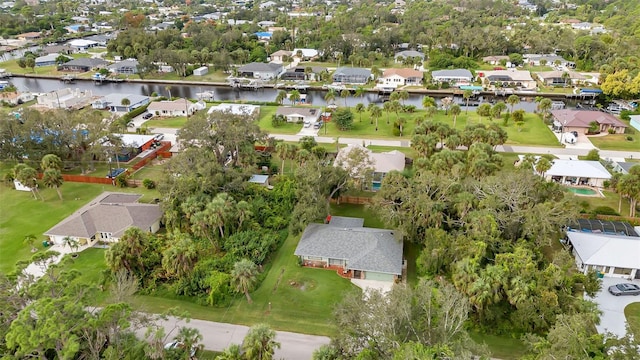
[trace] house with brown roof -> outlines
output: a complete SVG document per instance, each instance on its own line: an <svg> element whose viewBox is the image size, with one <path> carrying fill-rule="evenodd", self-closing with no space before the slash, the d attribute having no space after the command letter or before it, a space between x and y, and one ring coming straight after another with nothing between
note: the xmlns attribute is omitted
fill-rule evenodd
<svg viewBox="0 0 640 360"><path fill-rule="evenodd" d="M137 227L144 231L154 233L158 231L163 212L158 204L137 203L143 195L135 194L104 192L89 203L44 233L53 244L64 244L63 238L68 237L78 242L81 246L86 245L93 246L97 241L112 242L117 242L126 230L132 227Z"/></svg>
<svg viewBox="0 0 640 360"><path fill-rule="evenodd" d="M421 85L423 78L423 72L414 69L408 68L390 68L385 70L382 76L379 80L385 85L393 85L397 86L412 85Z"/></svg>
<svg viewBox="0 0 640 360"><path fill-rule="evenodd" d="M200 109L197 103L193 103L189 100L180 98L172 101L158 101L150 103L147 109L147 111L157 116L166 117L184 116L191 115Z"/></svg>
<svg viewBox="0 0 640 360"><path fill-rule="evenodd" d="M529 71L512 69L506 70L478 71L478 77L483 78L483 83L488 86L505 87L518 87L524 89L536 89L537 85L535 80L532 77Z"/></svg>
<svg viewBox="0 0 640 360"><path fill-rule="evenodd" d="M551 111L554 121L554 127L562 127L564 133L575 131L579 133L586 134L591 126L593 122L597 123L600 132L607 132L611 131L617 134L623 134L627 125L613 115L601 111L581 110L568 110L559 110Z"/></svg>
<svg viewBox="0 0 640 360"><path fill-rule="evenodd" d="M42 35L41 32L26 32L28 33L24 33L16 35L16 37L18 40L27 41L31 41L39 39L41 36Z"/></svg>
<svg viewBox="0 0 640 360"><path fill-rule="evenodd" d="M291 58L292 54L294 54L290 51L284 50L279 50L270 55L271 61L277 63L282 63L286 61L284 60Z"/></svg>

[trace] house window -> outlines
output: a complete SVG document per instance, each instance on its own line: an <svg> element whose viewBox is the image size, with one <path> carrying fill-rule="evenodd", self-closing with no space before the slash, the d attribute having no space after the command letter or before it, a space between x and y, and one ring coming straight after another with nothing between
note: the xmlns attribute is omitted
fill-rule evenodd
<svg viewBox="0 0 640 360"><path fill-rule="evenodd" d="M619 275L631 275L631 273L632 269L624 268L614 268L614 272L612 273Z"/></svg>
<svg viewBox="0 0 640 360"><path fill-rule="evenodd" d="M306 258L307 260L316 261L321 261L324 259L321 257L311 256L307 256Z"/></svg>

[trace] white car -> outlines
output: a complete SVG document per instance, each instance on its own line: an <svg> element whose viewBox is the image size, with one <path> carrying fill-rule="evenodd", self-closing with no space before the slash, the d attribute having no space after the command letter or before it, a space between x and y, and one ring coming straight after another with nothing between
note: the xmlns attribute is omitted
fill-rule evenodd
<svg viewBox="0 0 640 360"><path fill-rule="evenodd" d="M305 119L303 127L306 128L307 128L311 127L312 123L310 122L312 121L306 120Z"/></svg>

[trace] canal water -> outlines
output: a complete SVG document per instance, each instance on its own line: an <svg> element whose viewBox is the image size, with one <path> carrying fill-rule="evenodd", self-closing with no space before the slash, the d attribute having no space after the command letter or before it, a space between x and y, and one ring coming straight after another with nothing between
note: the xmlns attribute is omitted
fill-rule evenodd
<svg viewBox="0 0 640 360"><path fill-rule="evenodd" d="M179 85L174 84L142 83L104 83L98 86L91 81L77 81L71 84L65 84L57 79L43 79L15 77L10 80L20 91L29 91L33 93L45 93L64 88L68 88L84 90L90 90L95 96L103 96L114 93L125 94L133 94L150 96L153 92L168 97L170 92L171 96L196 99L198 93L212 92L215 101L245 101L274 102L280 89L266 88L255 90L241 90L234 88L222 86ZM375 93L367 93L362 97L355 97L351 96L346 99L346 105L352 107L359 103L366 105L370 103L382 104L382 99ZM323 106L327 105L324 99L327 91L321 90L307 90L306 95L306 103L316 106ZM533 97L522 98L520 103L516 105L515 109L523 109L528 112L533 112L536 106ZM425 95L413 93L403 103L407 105L413 105L420 109L422 105L422 100ZM345 106L345 99L336 95L335 103L339 106ZM455 99L465 111L465 106L463 98L458 95ZM493 99L483 99L487 100L506 100L506 97L497 97ZM575 106L575 102L565 102L569 108ZM289 102L285 100L284 104L289 106ZM439 98L433 97L439 102Z"/></svg>

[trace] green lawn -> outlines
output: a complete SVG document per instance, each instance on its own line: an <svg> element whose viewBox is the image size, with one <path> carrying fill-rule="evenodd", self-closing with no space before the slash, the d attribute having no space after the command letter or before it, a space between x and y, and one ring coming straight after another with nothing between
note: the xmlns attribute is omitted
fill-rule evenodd
<svg viewBox="0 0 640 360"><path fill-rule="evenodd" d="M4 185L0 185L0 195L2 199L0 203L0 254L0 272L7 273L12 271L17 261L29 259L32 255L28 246L23 244L23 240L26 235L32 234L37 237L36 248L42 249L41 243L45 238L42 234L47 230L72 213L103 191L103 186L78 183L66 183L60 188L65 201L60 201L54 189L41 188L41 193L46 201L35 200L30 192L17 191Z"/></svg>
<svg viewBox="0 0 640 360"><path fill-rule="evenodd" d="M330 335L334 333L331 317L333 307L341 299L344 292L356 289L349 281L338 276L335 271L298 267L298 260L293 254L299 238L290 236L276 254L265 278L260 287L252 293L253 303L249 305L243 296L238 296L228 308L216 308L198 305L187 301L157 296L137 296L134 301L138 309L149 312L159 313L173 307L188 311L192 318L246 325L250 326L256 323L268 323L275 329L321 335Z"/></svg>
<svg viewBox="0 0 640 360"><path fill-rule="evenodd" d="M154 117L147 121L142 124L142 127L155 128L182 128L186 122L187 118L183 116L178 117Z"/></svg>
<svg viewBox="0 0 640 360"><path fill-rule="evenodd" d="M592 210L599 206L607 206L613 208L617 213L620 202L620 196L616 193L612 191L604 190L602 192L606 197L597 197L575 196L577 201L581 202L585 202L590 205L587 211ZM629 216L629 200L623 199L621 203L621 216Z"/></svg>
<svg viewBox="0 0 640 360"><path fill-rule="evenodd" d="M590 137L589 139L592 143L595 146L602 150L636 151L640 151L640 137L637 133L632 135L626 134L612 134L601 137ZM630 136L633 140L629 142L626 138Z"/></svg>
<svg viewBox="0 0 640 360"><path fill-rule="evenodd" d="M633 333L635 338L638 339L640 336L640 302L636 302L630 304L626 306L624 310L625 316L630 328Z"/></svg>
<svg viewBox="0 0 640 360"><path fill-rule="evenodd" d="M154 165L150 163L135 173L133 174L131 178L141 180L150 179L156 182L156 184L162 179L164 167L163 165Z"/></svg>
<svg viewBox="0 0 640 360"><path fill-rule="evenodd" d="M366 139L399 139L410 140L413 134L417 119L423 119L427 116L423 110L418 110L413 113L388 113L384 112L378 120L378 130L376 131L375 119L372 119L367 111L360 114L354 112L354 120L352 130L340 131L334 121L326 124L327 128L319 130L319 135L323 136L360 137ZM541 121L537 115L530 113L525 114L525 122L520 129L511 120L505 128L500 120L490 120L480 117L473 109L466 113L464 105L461 112L456 121L456 128L461 130L468 124L482 123L487 124L492 122L503 126L508 135L508 144L519 145L532 145L560 147L557 139L546 125ZM446 123L453 127L453 116L445 115L444 111L438 111L431 120ZM393 135L393 124L399 118L405 120L402 137Z"/></svg>
<svg viewBox="0 0 640 360"><path fill-rule="evenodd" d="M102 271L108 269L104 260L106 250L101 248L88 248L81 252L79 252L77 258L72 258L71 265L67 268L77 270L81 273L80 277L75 280L76 283L87 284L93 284L98 285L101 281Z"/></svg>
<svg viewBox="0 0 640 360"><path fill-rule="evenodd" d="M475 332L470 332L471 338L479 344L486 344L494 357L504 360L514 360L526 355L525 346L520 340L507 337L487 334L483 334Z"/></svg>

